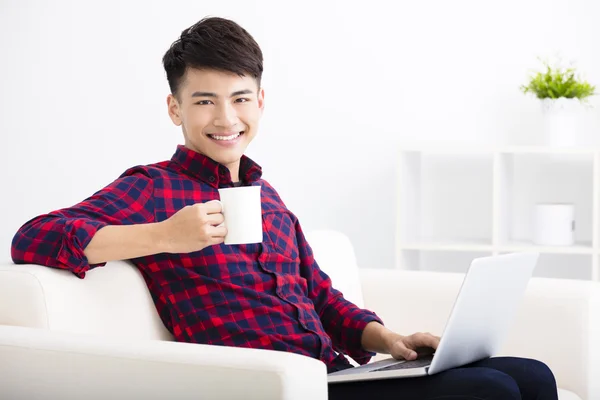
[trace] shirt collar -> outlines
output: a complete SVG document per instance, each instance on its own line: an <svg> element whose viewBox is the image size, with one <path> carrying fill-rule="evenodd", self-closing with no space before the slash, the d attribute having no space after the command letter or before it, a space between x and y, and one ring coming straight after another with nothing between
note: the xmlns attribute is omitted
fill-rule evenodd
<svg viewBox="0 0 600 400"><path fill-rule="evenodd" d="M176 150L171 160L179 165L184 172L198 179L215 188L233 186L230 173L228 168L221 164L202 154L196 152L182 145L178 145ZM261 178L262 174L262 168L256 163L245 155L241 155L239 176L240 180L245 184L251 184Z"/></svg>

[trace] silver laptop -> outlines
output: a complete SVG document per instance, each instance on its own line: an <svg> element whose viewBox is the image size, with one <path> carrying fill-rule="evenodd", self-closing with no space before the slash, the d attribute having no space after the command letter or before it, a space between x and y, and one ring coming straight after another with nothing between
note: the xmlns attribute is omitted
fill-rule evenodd
<svg viewBox="0 0 600 400"><path fill-rule="evenodd" d="M466 365L498 354L523 296L539 257L538 253L514 253L496 256L477 258L473 260L465 277L441 338L440 344L434 354L411 361L402 361L391 358L373 363L328 374L328 383L398 378L405 378L432 375L449 369Z"/></svg>

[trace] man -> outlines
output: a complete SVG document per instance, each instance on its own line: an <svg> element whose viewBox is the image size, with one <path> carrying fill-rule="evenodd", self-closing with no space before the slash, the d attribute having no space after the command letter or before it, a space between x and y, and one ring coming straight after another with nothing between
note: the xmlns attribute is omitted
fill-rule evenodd
<svg viewBox="0 0 600 400"><path fill-rule="evenodd" d="M395 358L416 359L418 347L437 348L440 339L426 332L404 336L386 329L375 313L360 308L344 299L315 261L297 218L286 207L274 189L261 178L261 167L243 154L256 133L265 102L261 81L263 62L261 49L248 32L234 22L219 18L208 18L183 31L164 56L163 61L171 91L167 98L168 114L175 125L181 126L185 144L178 146L171 160L130 168L112 183L77 205L33 218L22 226L12 241L12 257L15 263L35 263L71 271L81 278L91 269L112 260L130 259L142 272L163 322L178 341L290 351L324 361L329 372L351 367L344 353L364 365L375 352L391 354ZM545 365L533 360L498 357L429 377L331 385L329 389L331 399L393 398L398 399L557 399L554 376ZM223 244L226 233L217 188L260 184L262 193L264 238L262 243L231 246Z"/></svg>

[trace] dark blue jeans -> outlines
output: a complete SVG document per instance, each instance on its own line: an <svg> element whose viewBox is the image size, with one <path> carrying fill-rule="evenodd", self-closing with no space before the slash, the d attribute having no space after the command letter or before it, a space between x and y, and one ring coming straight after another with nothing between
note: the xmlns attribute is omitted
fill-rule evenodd
<svg viewBox="0 0 600 400"><path fill-rule="evenodd" d="M460 368L453 369L427 377L329 384L329 400L365 400L369 399L378 400L459 400L557 400L557 388L554 376L550 369L543 363L535 360L509 357L498 357L480 361Z"/></svg>

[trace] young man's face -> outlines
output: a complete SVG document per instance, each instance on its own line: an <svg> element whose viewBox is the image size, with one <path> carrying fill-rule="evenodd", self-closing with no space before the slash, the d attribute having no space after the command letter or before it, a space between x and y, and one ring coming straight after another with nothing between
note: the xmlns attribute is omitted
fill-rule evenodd
<svg viewBox="0 0 600 400"><path fill-rule="evenodd" d="M168 100L169 115L174 123L182 126L186 147L204 155L226 166L231 170L239 168L239 161L251 140L255 137L264 106L264 91L257 87L257 81L252 77L211 70L188 69L179 88L179 102L173 95L169 95Z"/></svg>

